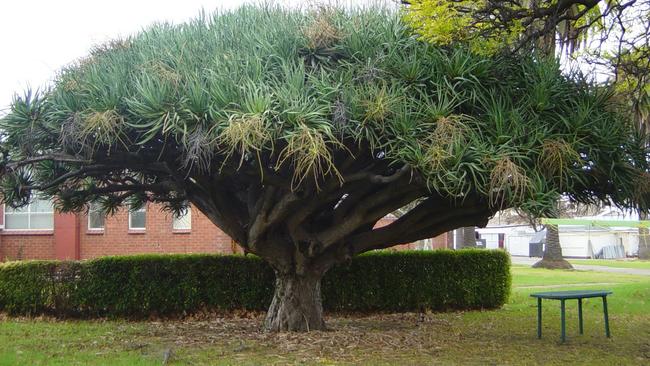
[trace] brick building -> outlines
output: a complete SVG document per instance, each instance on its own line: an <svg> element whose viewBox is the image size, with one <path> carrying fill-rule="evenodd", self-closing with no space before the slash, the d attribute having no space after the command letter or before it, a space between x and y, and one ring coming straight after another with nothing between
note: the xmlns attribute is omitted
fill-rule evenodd
<svg viewBox="0 0 650 366"><path fill-rule="evenodd" d="M195 208L191 208L185 216L176 218L166 212L161 211L159 206L150 204L137 211L122 210L112 216L105 217L91 207L89 214L62 214L54 211L51 204L45 200L36 200L28 206L17 210L0 208L0 260L47 259L87 259L109 255L123 255L147 253L222 253L226 254L242 252L235 242ZM434 248L446 247L447 235L442 235L431 240L428 246ZM377 225L386 225L395 219L388 217L381 220ZM400 245L398 248L415 248L416 244Z"/></svg>

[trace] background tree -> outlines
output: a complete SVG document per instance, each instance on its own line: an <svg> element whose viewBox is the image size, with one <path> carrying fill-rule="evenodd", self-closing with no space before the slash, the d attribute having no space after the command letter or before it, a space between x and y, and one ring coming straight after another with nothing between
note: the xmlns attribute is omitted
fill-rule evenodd
<svg viewBox="0 0 650 366"><path fill-rule="evenodd" d="M650 75L650 1L619 1L615 0L601 1L568 0L554 1L547 0L523 1L467 1L415 0L404 2L409 4L406 13L406 19L418 32L422 38L440 45L456 42L466 43L474 52L488 54L532 51L541 56L554 58L559 52L574 61L565 63L596 71L609 78L616 86L616 90L625 102L620 104L629 107L640 129L640 135L647 135L649 101L648 82ZM559 237L547 240L548 256L537 265L544 266L546 262L554 269L562 259ZM648 234L646 229L640 229L640 257L650 256L650 250L646 250ZM647 213L642 209L638 209L640 218L647 218ZM556 235L557 231L549 231L548 234ZM555 215L547 211L545 215Z"/></svg>
<svg viewBox="0 0 650 366"><path fill-rule="evenodd" d="M34 192L52 198L58 211L84 211L89 202L98 202L107 214L128 203L133 208L153 201L174 212L183 211L190 202L246 250L266 260L277 276L275 294L264 323L268 331L324 329L319 280L332 265L348 260L353 255L434 236L463 226L483 226L496 211L510 207L549 209L560 194L583 204L604 201L624 207L648 204L638 185L646 155L645 146L633 143L634 126L619 110L610 90L561 73L558 64L526 55L478 55L461 46L439 47L416 39L397 13L383 9L302 11L248 6L235 11L206 16L181 25L158 24L129 39L115 41L94 50L89 57L63 70L50 90L17 98L0 122L1 190L3 202L15 206L27 204ZM386 227L373 228L383 216L412 203L411 209Z"/></svg>
<svg viewBox="0 0 650 366"><path fill-rule="evenodd" d="M588 52L581 55L603 59L614 59L617 66L627 52L649 55L647 47L650 40L650 0L509 0L505 1L487 0L472 1L444 0L406 0L406 21L413 26L422 38L442 46L457 42L466 43L475 53L492 54L506 50L512 52L535 49L546 51L559 45L561 50L571 54L580 48Z"/></svg>
<svg viewBox="0 0 650 366"><path fill-rule="evenodd" d="M617 95L624 104L629 107L629 111L641 131L646 134L644 144L650 145L647 134L650 128L650 48L646 47L631 50L627 50L619 57L612 57L610 67L616 71L615 80ZM650 231L646 228L639 228L639 249L638 254L640 259L650 259ZM639 218L643 220L648 220L648 212L643 210L639 210ZM650 174L648 174L646 169L646 176L648 181L650 181Z"/></svg>
<svg viewBox="0 0 650 366"><path fill-rule="evenodd" d="M517 211L519 215L525 219L533 228L536 232L545 229L547 230L545 248L542 259L533 265L534 268L565 269L573 269L572 264L563 258L562 249L560 244L559 229L558 225L546 225L542 224L539 216L535 216L529 212L521 211ZM595 215L602 211L602 205L594 204L587 205L577 204L564 199L558 199L555 207L553 211L548 213L548 217L561 218L569 218Z"/></svg>
<svg viewBox="0 0 650 366"><path fill-rule="evenodd" d="M476 230L474 226L469 227L465 227L455 230L457 238L458 238L458 243L460 248L476 248Z"/></svg>

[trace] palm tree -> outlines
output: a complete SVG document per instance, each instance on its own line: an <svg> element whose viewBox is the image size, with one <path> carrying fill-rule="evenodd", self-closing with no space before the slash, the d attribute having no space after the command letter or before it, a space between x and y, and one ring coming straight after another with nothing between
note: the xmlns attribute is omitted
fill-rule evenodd
<svg viewBox="0 0 650 366"><path fill-rule="evenodd" d="M476 232L475 227L463 227L456 230L456 235L459 239L457 243L459 248L476 248Z"/></svg>
<svg viewBox="0 0 650 366"><path fill-rule="evenodd" d="M562 249L560 243L558 225L547 225L546 229L547 231L545 244L545 248L542 260L539 261L533 265L533 268L562 269L571 269L573 268L571 264L563 258Z"/></svg>

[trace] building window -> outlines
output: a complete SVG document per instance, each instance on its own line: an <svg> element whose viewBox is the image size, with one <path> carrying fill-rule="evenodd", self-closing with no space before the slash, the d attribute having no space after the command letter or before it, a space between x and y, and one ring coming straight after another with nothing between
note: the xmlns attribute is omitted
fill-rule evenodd
<svg viewBox="0 0 650 366"><path fill-rule="evenodd" d="M142 207L136 210L129 210L129 230L146 230L146 205L143 205Z"/></svg>
<svg viewBox="0 0 650 366"><path fill-rule="evenodd" d="M88 230L104 230L105 224L105 215L102 211L100 206L98 202L93 202L89 204L88 219Z"/></svg>
<svg viewBox="0 0 650 366"><path fill-rule="evenodd" d="M188 207L186 212L182 215L178 216L174 214L173 217L173 221L172 226L173 230L182 230L184 231L191 230L191 209L192 208Z"/></svg>
<svg viewBox="0 0 650 366"><path fill-rule="evenodd" d="M10 230L53 230L53 218L54 210L51 201L45 199L36 198L27 206L15 209L5 205L5 229Z"/></svg>

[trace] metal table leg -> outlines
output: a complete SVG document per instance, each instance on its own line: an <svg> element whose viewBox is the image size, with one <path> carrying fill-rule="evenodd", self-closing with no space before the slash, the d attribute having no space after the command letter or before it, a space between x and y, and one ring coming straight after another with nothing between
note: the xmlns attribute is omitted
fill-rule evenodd
<svg viewBox="0 0 650 366"><path fill-rule="evenodd" d="M537 308L538 312L537 321L538 319L537 326L537 333L538 339L541 339L542 335L542 299L538 297L537 302Z"/></svg>
<svg viewBox="0 0 650 366"><path fill-rule="evenodd" d="M580 334L583 334L583 321L582 304L582 300L580 297L578 300L578 307L579 325L579 330Z"/></svg>
<svg viewBox="0 0 650 366"><path fill-rule="evenodd" d="M566 342L566 318L564 313L565 313L564 299L560 300L560 310L562 313L562 342L563 344L565 340Z"/></svg>
<svg viewBox="0 0 650 366"><path fill-rule="evenodd" d="M604 317L605 323L605 329L606 335L609 339L610 335L610 333L608 316L608 312L606 296L604 296L602 297L603 301Z"/></svg>

